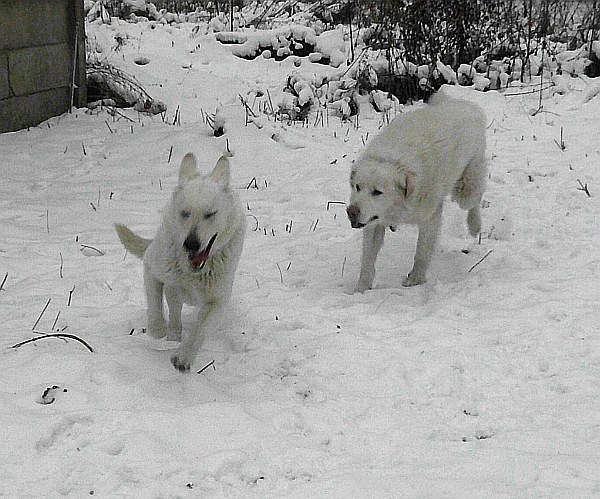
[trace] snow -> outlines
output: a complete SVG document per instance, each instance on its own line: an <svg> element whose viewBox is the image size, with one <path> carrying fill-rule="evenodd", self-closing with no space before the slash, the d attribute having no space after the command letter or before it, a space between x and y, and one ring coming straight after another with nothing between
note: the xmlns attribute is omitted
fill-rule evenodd
<svg viewBox="0 0 600 499"><path fill-rule="evenodd" d="M106 60L137 76L151 95L167 104L165 119L124 110L114 118L104 110L76 110L31 129L0 135L3 180L0 186L0 279L8 273L0 294L3 322L0 401L0 495L11 497L381 497L588 497L600 494L600 341L597 330L600 299L599 217L600 99L583 95L595 83L573 78L565 94L543 92L543 111L530 87L512 87L501 93L453 87L450 92L479 103L488 115L489 186L484 198L482 241L467 237L463 213L451 204L446 209L440 246L427 285L407 289L399 286L414 256L416 229L403 226L389 236L378 261L375 290L352 296L360 258L360 231L350 229L344 213L350 163L383 123L384 116L374 112L350 123L332 119L287 126L263 115L247 124L240 94L258 113L258 104L249 97L278 93L294 70L309 78L333 68L262 59L243 61L209 35L192 36L193 25L119 24L89 26L88 34L106 47ZM168 361L175 344L146 337L141 262L125 254L111 226L117 221L151 237L175 182L180 159L191 149L207 170L226 148L234 151L232 178L248 214L248 235L234 288L230 316L208 337L191 374L181 375ZM94 347L92 354L79 342L49 338L10 348L37 335L31 330L74 334ZM223 106L226 134L216 139L203 117ZM127 35L121 50L109 50L117 33ZM151 61L141 68L133 61L141 52Z"/></svg>

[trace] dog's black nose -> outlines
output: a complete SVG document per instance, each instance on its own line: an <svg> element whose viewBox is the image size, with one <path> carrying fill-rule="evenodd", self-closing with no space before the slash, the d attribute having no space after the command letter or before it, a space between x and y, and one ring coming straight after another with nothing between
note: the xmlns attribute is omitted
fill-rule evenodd
<svg viewBox="0 0 600 499"><path fill-rule="evenodd" d="M190 254L194 254L198 252L200 248L200 243L194 231L188 235L183 244L183 246Z"/></svg>
<svg viewBox="0 0 600 499"><path fill-rule="evenodd" d="M358 219L360 215L360 210L357 206L353 205L352 205L348 207L346 211L352 227L355 228L360 228L364 225L359 222Z"/></svg>
<svg viewBox="0 0 600 499"><path fill-rule="evenodd" d="M357 206L353 205L350 206L346 209L349 220L353 220L357 219L360 214L360 210Z"/></svg>

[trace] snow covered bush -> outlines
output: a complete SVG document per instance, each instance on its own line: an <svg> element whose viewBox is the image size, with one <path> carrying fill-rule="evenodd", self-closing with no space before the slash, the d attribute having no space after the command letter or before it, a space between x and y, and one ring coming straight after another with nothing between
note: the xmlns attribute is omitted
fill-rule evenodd
<svg viewBox="0 0 600 499"><path fill-rule="evenodd" d="M276 28L263 30L249 29L233 32L220 32L215 35L218 41L225 44L234 44L232 51L234 55L246 59L251 60L261 55L265 56L265 51L269 52L268 56L280 60L292 55L299 57L309 56L311 61L338 67L345 63L347 59L346 53L346 43L344 39L342 30L334 30L325 32L319 35L313 28L298 24L290 24Z"/></svg>

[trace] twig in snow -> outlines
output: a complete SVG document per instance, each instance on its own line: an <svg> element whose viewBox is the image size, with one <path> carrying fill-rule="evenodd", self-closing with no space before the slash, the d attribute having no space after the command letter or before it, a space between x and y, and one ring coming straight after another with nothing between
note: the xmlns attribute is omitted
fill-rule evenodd
<svg viewBox="0 0 600 499"><path fill-rule="evenodd" d="M4 286L7 280L9 274L6 272L1 284L0 285L0 291L5 291L4 288Z"/></svg>
<svg viewBox="0 0 600 499"><path fill-rule="evenodd" d="M36 327L49 305L51 301L51 298L49 298L47 302L35 323L32 328L32 332Z"/></svg>
<svg viewBox="0 0 600 499"><path fill-rule="evenodd" d="M239 98L241 102L244 106L247 112L248 115L248 113L250 114L254 117L257 117L255 113L253 111L249 106L246 101L241 94L238 94Z"/></svg>
<svg viewBox="0 0 600 499"><path fill-rule="evenodd" d="M213 359L211 362L206 365L197 372L197 374L200 374L210 367L212 366L214 371L216 369L214 365L215 361Z"/></svg>
<svg viewBox="0 0 600 499"><path fill-rule="evenodd" d="M326 206L326 210L329 211L330 205L335 204L345 205L345 202L341 201L328 201Z"/></svg>
<svg viewBox="0 0 600 499"><path fill-rule="evenodd" d="M60 260L59 275L62 280L63 277L63 257L61 252L59 252Z"/></svg>
<svg viewBox="0 0 600 499"><path fill-rule="evenodd" d="M272 111L270 112L274 114L274 108L273 104L269 90L268 88L267 90L266 90L270 106L271 110Z"/></svg>
<svg viewBox="0 0 600 499"><path fill-rule="evenodd" d="M119 111L115 108L110 108L111 111L108 112L114 116L115 114L131 122L131 123L135 123L135 121L121 112ZM133 133L133 127L131 130L131 133ZM139 112L138 115L140 114Z"/></svg>
<svg viewBox="0 0 600 499"><path fill-rule="evenodd" d="M344 274L344 270L346 262L347 257L345 256L343 260L341 271L341 276L343 279Z"/></svg>
<svg viewBox="0 0 600 499"><path fill-rule="evenodd" d="M376 308L375 311L375 314L383 304L391 297L393 293L390 293L387 297L382 300Z"/></svg>
<svg viewBox="0 0 600 499"><path fill-rule="evenodd" d="M552 82L543 88L530 90L530 91L521 92L509 93L504 93L504 96L515 96L526 95L539 92L550 88L556 85Z"/></svg>
<svg viewBox="0 0 600 499"><path fill-rule="evenodd" d="M276 265L278 269L280 276L280 280L282 285L284 283L283 278L282 272L280 267L278 263L276 261Z"/></svg>
<svg viewBox="0 0 600 499"><path fill-rule="evenodd" d="M555 138L554 141L561 151L564 151L566 148L563 138L563 127L561 127L560 132L560 142L558 142Z"/></svg>
<svg viewBox="0 0 600 499"><path fill-rule="evenodd" d="M255 221L256 224L254 228L253 227L253 231L255 231L259 230L259 222L257 217L251 214L250 214L246 216L248 216L252 217Z"/></svg>
<svg viewBox="0 0 600 499"><path fill-rule="evenodd" d="M40 336L29 339L18 343L10 347L11 348L15 349L32 342L35 342L41 339L49 338L72 339L84 345L89 351L93 353L92 347L84 340L74 335L65 333L54 333L50 334L44 334Z"/></svg>
<svg viewBox="0 0 600 499"><path fill-rule="evenodd" d="M578 187L578 190L585 192L585 194L589 197L591 197L591 195L588 189L588 187L587 183L583 184L580 180L581 179L577 179L578 184L579 182L580 187Z"/></svg>
<svg viewBox="0 0 600 499"><path fill-rule="evenodd" d="M468 274L469 273L476 267L491 254L493 250L491 248L485 255L468 270Z"/></svg>
<svg viewBox="0 0 600 499"><path fill-rule="evenodd" d="M71 304L72 299L72 295L75 289L75 284L72 289L69 292L69 294L67 306L70 306Z"/></svg>
<svg viewBox="0 0 600 499"><path fill-rule="evenodd" d="M55 330L54 329L57 323L60 316L60 312L59 310L55 318L55 319L51 328L51 330Z"/></svg>
<svg viewBox="0 0 600 499"><path fill-rule="evenodd" d="M49 211L47 208L46 215L46 227L48 235L50 233L49 224Z"/></svg>
<svg viewBox="0 0 600 499"><path fill-rule="evenodd" d="M169 152L168 161L167 161L169 164L172 156L173 149L173 146L171 146Z"/></svg>
<svg viewBox="0 0 600 499"><path fill-rule="evenodd" d="M90 249L97 252L99 256L104 256L104 252L92 246L81 244L81 247L85 249Z"/></svg>

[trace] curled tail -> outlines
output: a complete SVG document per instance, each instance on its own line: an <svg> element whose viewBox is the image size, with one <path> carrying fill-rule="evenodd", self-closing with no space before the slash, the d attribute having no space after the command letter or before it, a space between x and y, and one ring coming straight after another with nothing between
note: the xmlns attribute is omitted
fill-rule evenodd
<svg viewBox="0 0 600 499"><path fill-rule="evenodd" d="M115 224L115 229L120 240L126 250L139 258L143 258L145 251L153 240L144 238L137 235L125 226L121 224Z"/></svg>

